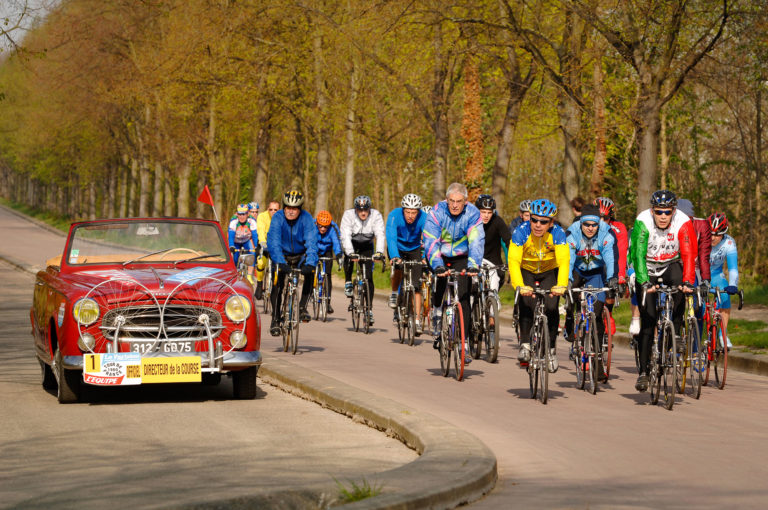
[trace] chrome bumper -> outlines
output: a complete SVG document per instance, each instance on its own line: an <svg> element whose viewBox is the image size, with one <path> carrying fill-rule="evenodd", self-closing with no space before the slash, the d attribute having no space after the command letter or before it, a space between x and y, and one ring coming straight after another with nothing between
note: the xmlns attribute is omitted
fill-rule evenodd
<svg viewBox="0 0 768 510"><path fill-rule="evenodd" d="M198 355L201 359L201 366L207 369L205 372L215 372L226 371L232 369L246 368L252 366L260 366L262 363L262 357L260 351L251 351L247 352L239 351L231 351L222 355L221 363L215 363L213 367L209 366L209 352L197 352L190 355ZM78 356L63 356L63 368L70 370L83 370L83 355ZM186 356L173 353L153 353L143 355L143 357L151 358L168 357L177 357Z"/></svg>

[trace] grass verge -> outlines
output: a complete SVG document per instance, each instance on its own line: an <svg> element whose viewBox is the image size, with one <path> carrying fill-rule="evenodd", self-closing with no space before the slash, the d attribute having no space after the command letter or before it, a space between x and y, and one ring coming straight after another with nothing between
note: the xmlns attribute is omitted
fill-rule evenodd
<svg viewBox="0 0 768 510"><path fill-rule="evenodd" d="M346 487L334 477L334 481L335 481L339 490L339 499L344 503L349 503L362 500L376 496L381 493L382 489L379 485L371 485L364 477L362 483L358 485L356 482L349 480L350 488Z"/></svg>
<svg viewBox="0 0 768 510"><path fill-rule="evenodd" d="M43 222L65 233L69 231L70 224L72 222L70 218L57 216L47 212L41 211L19 203L12 202L3 198L0 198L0 203L19 212Z"/></svg>

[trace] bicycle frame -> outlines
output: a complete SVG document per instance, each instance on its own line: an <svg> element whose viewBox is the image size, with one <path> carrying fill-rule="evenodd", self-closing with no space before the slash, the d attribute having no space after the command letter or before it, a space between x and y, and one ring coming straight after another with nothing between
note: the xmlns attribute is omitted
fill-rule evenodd
<svg viewBox="0 0 768 510"><path fill-rule="evenodd" d="M369 290L367 289L368 283L367 267L366 262L373 262L374 265L379 258L374 256L364 256L357 254L351 254L350 259L356 259L355 278L353 285L353 294L351 306L354 330L359 332L360 320L362 314L364 321L364 332L369 334L371 325L369 318L371 310L371 306Z"/></svg>
<svg viewBox="0 0 768 510"><path fill-rule="evenodd" d="M398 321L398 333L401 344L407 338L410 345L414 345L415 326L413 321L416 314L414 308L414 298L416 293L416 289L411 278L411 271L407 270L411 267L422 264L421 260L403 260L399 263L403 265L403 276L398 291L397 307L396 308Z"/></svg>
<svg viewBox="0 0 768 510"><path fill-rule="evenodd" d="M447 277L446 288L441 305L442 315L440 343L440 359L443 376L447 376L450 371L450 356L454 355L455 378L459 381L463 381L466 347L463 314L458 294L459 283L456 276L465 274L464 270L460 272L449 268Z"/></svg>
<svg viewBox="0 0 768 510"><path fill-rule="evenodd" d="M298 333L300 321L299 312L299 282L300 270L297 268L292 268L290 272L286 277L284 290L282 295L283 301L281 305L282 315L281 325L283 337L283 346L284 352L291 350L293 355L297 352L298 338Z"/></svg>
<svg viewBox="0 0 768 510"><path fill-rule="evenodd" d="M672 295L681 291L677 287L664 285L659 283L656 288L656 299L657 317L656 330L651 347L650 366L651 377L650 386L651 401L653 405L658 403L660 386L663 378L664 384L664 397L665 407L670 411L674 405L675 392L678 385L678 371L677 367L678 361L673 320L673 302ZM645 292L642 301L644 307L646 296Z"/></svg>
<svg viewBox="0 0 768 510"><path fill-rule="evenodd" d="M715 382L718 389L724 389L727 370L728 349L727 344L727 333L723 325L723 318L720 313L721 295L725 290L718 287L710 289L704 298L705 312L703 319L707 334L705 344L707 352L707 366L703 384L708 385L711 365L714 361ZM743 291L739 290L737 294L739 298L739 311L743 306ZM710 294L714 294L714 298L710 303Z"/></svg>
<svg viewBox="0 0 768 510"><path fill-rule="evenodd" d="M597 390L598 375L602 376L605 372L603 367L603 374L597 374L601 366L605 367L605 362L602 343L599 338L599 332L595 330L597 323L594 309L594 305L598 294L612 291L607 287L598 288L592 287L583 287L579 288L571 288L569 292L569 303L573 303L573 293L580 293L580 311L578 319L573 325L575 335L573 348L575 349L577 384L579 389L585 388L586 376L590 377L588 390L594 395ZM594 343L590 340L594 339Z"/></svg>
<svg viewBox="0 0 768 510"><path fill-rule="evenodd" d="M319 257L317 267L315 273L315 278L313 292L313 304L315 320L319 318L325 321L327 317L327 313L330 297L326 291L325 284L325 280L327 276L326 263L334 261L333 257Z"/></svg>

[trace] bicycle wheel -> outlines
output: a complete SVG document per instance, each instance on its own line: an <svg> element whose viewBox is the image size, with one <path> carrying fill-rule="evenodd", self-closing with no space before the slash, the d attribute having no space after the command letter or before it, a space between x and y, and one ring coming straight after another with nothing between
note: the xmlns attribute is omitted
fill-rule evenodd
<svg viewBox="0 0 768 510"><path fill-rule="evenodd" d="M574 343L574 360L576 372L577 385L577 389L584 389L586 378L586 366L587 360L585 354L586 330L583 323L579 325L577 336Z"/></svg>
<svg viewBox="0 0 768 510"><path fill-rule="evenodd" d="M440 334L439 351L442 374L446 378L450 371L450 360L452 345L450 345L449 330L449 321L443 320L442 319L440 327Z"/></svg>
<svg viewBox="0 0 768 510"><path fill-rule="evenodd" d="M604 339L605 348L600 347L603 354L603 366L604 380L603 382L607 384L610 374L611 363L612 357L613 335L612 329L610 325L611 313L605 306L603 309L604 322L606 329ZM639 365L639 359L635 362Z"/></svg>
<svg viewBox="0 0 768 510"><path fill-rule="evenodd" d="M291 308L291 316L290 323L291 321L290 336L290 351L295 355L297 351L299 328L301 322L300 315L299 296L298 294L299 290L297 286L293 291L291 299L292 303Z"/></svg>
<svg viewBox="0 0 768 510"><path fill-rule="evenodd" d="M355 332L358 332L360 327L360 315L361 311L360 294L360 286L355 282L353 285L352 299L351 304L351 312L353 328Z"/></svg>
<svg viewBox="0 0 768 510"><path fill-rule="evenodd" d="M541 328L541 341L539 344L539 351L537 365L537 369L539 373L539 393L538 398L542 404L546 404L548 400L548 380L550 353L548 331L546 320L543 320L540 326Z"/></svg>
<svg viewBox="0 0 768 510"><path fill-rule="evenodd" d="M468 337L470 355L475 359L479 359L481 354L484 333L482 306L480 300L475 295L470 312L470 331Z"/></svg>
<svg viewBox="0 0 768 510"><path fill-rule="evenodd" d="M707 363L705 371L703 384L707 386L710 376L710 369L715 358L715 350L717 334L717 327L712 323L707 330L707 338L705 342L705 352Z"/></svg>
<svg viewBox="0 0 768 510"><path fill-rule="evenodd" d="M290 349L290 333L292 312L291 307L292 304L290 295L287 295L288 290L287 286L283 292L283 300L281 312L281 326L283 342L283 351L286 352Z"/></svg>
<svg viewBox="0 0 768 510"><path fill-rule="evenodd" d="M498 358L500 335L500 326L498 318L498 303L495 296L489 296L486 300L486 317L485 321L486 327L485 339L486 347L486 361L490 363L495 363Z"/></svg>
<svg viewBox="0 0 768 510"><path fill-rule="evenodd" d="M263 300L263 305L264 313L267 314L270 312L271 302L270 298L272 290L273 284L273 280L272 280L274 276L271 271L271 262L268 262L265 271L263 283L264 287L262 296Z"/></svg>
<svg viewBox="0 0 768 510"><path fill-rule="evenodd" d="M598 332L596 326L596 320L594 314L589 314L589 333L587 337L586 353L587 357L586 372L586 376L587 390L593 395L597 392L598 378L598 373L600 369L598 362L600 345L599 347Z"/></svg>
<svg viewBox="0 0 768 510"><path fill-rule="evenodd" d="M467 349L463 318L463 311L460 304L454 302L453 309L451 331L453 342L453 351L455 370L455 377L457 381L462 381L465 363Z"/></svg>
<svg viewBox="0 0 768 510"><path fill-rule="evenodd" d="M662 355L663 363L662 374L664 393L664 405L666 409L671 410L674 405L675 393L677 385L677 362L678 358L676 350L676 340L672 324L666 323L664 327L662 342Z"/></svg>
<svg viewBox="0 0 768 510"><path fill-rule="evenodd" d="M687 387L691 396L696 399L700 398L702 382L702 373L705 361L702 347L700 343L697 320L690 318L688 320L688 334L687 343L688 347L687 356L687 368L688 372L687 383L683 383L683 388Z"/></svg>
<svg viewBox="0 0 768 510"><path fill-rule="evenodd" d="M722 390L725 386L727 366L728 356L727 339L725 331L723 327L721 319L716 319L716 331L720 334L716 335L716 340L714 354L714 369L716 386Z"/></svg>
<svg viewBox="0 0 768 510"><path fill-rule="evenodd" d="M414 336L415 326L414 321L413 302L414 294L413 290L409 290L406 292L405 307L406 314L405 317L405 328L407 335L408 342L409 346L414 346Z"/></svg>
<svg viewBox="0 0 768 510"><path fill-rule="evenodd" d="M530 399L535 399L538 392L538 383L539 375L537 363L537 357L539 349L538 347L542 340L540 336L540 332L538 327L535 324L531 331L530 344L530 357L527 369L529 377L529 384L531 396Z"/></svg>
<svg viewBox="0 0 768 510"><path fill-rule="evenodd" d="M405 308L404 301L405 301L403 293L400 291L397 296L397 304L395 309L398 334L398 338L400 343L404 343L406 338L405 323L404 319L405 315Z"/></svg>
<svg viewBox="0 0 768 510"><path fill-rule="evenodd" d="M311 294L310 300L312 303L312 315L314 320L318 320L320 316L320 303L322 299L321 291L317 284L318 282L316 281Z"/></svg>
<svg viewBox="0 0 768 510"><path fill-rule="evenodd" d="M649 385L651 402L654 406L658 403L661 387L661 354L659 351L661 341L660 337L662 333L656 333L652 347L652 350L650 360L650 371L649 376L650 380Z"/></svg>
<svg viewBox="0 0 768 510"><path fill-rule="evenodd" d="M364 281L363 284L361 294L361 298L363 314L362 320L364 325L364 333L369 335L370 331L371 304L369 296L368 285L368 281Z"/></svg>
<svg viewBox="0 0 768 510"><path fill-rule="evenodd" d="M636 367L638 374L641 374L641 371L639 355L639 342L637 336L636 336L631 339L630 343L633 348L634 352L634 356Z"/></svg>

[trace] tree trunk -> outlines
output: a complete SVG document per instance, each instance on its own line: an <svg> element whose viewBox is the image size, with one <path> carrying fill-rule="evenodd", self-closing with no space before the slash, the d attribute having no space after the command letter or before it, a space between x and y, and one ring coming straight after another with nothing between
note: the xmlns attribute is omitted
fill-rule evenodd
<svg viewBox="0 0 768 510"><path fill-rule="evenodd" d="M474 57L470 56L465 59L464 72L464 99L461 135L465 141L468 152L464 172L464 181L469 193L469 200L474 202L483 189L484 165L484 149L482 129L482 112L480 100L479 70Z"/></svg>
<svg viewBox="0 0 768 510"><path fill-rule="evenodd" d="M202 192L206 184L207 177L204 171L200 170L197 174L197 185L196 198ZM208 218L212 217L207 214L207 210L210 206L199 201L196 201L196 217L201 218Z"/></svg>
<svg viewBox="0 0 768 510"><path fill-rule="evenodd" d="M118 174L120 168L118 164L114 163L110 165L109 174L109 197L107 201L108 206L106 209L106 218L113 218L117 216L116 206L119 202L118 195Z"/></svg>
<svg viewBox="0 0 768 510"><path fill-rule="evenodd" d="M182 164L179 176L179 189L177 197L177 209L179 217L190 217L190 190L189 186L190 182L191 167L189 159L185 159Z"/></svg>
<svg viewBox="0 0 768 510"><path fill-rule="evenodd" d="M345 176L344 199L343 206L344 210L353 208L354 194L355 162L356 154L355 138L356 116L356 107L359 90L359 64L356 57L353 57L351 62L352 66L350 77L350 92L345 129L345 141L346 145L345 158Z"/></svg>
<svg viewBox="0 0 768 510"><path fill-rule="evenodd" d="M284 182L279 183L280 186L290 188L298 188L302 186L304 170L305 144L305 139L302 124L299 118L294 115L294 138L292 163L293 171L292 175L288 175L288 182Z"/></svg>
<svg viewBox="0 0 768 510"><path fill-rule="evenodd" d="M136 200L139 181L139 172L138 161L134 158L131 159L130 176L128 182L128 194L129 198L126 211L126 217L134 217L136 213Z"/></svg>
<svg viewBox="0 0 768 510"><path fill-rule="evenodd" d="M604 77L602 65L604 50L602 45L596 49L596 54L593 66L593 91L594 97L593 101L595 120L595 149L591 180L590 185L590 198L593 199L602 195L606 162L607 158L606 131L605 108L605 92L603 84Z"/></svg>
<svg viewBox="0 0 768 510"><path fill-rule="evenodd" d="M658 97L645 94L641 94L641 98L638 111L639 121L636 128L636 137L638 144L638 176L637 199L637 214L647 209L651 194L656 190L658 160L658 150L660 130L660 107Z"/></svg>
<svg viewBox="0 0 768 510"><path fill-rule="evenodd" d="M172 179L169 171L166 169L164 177L164 210L163 214L169 217L174 216L174 205L173 192Z"/></svg>
<svg viewBox="0 0 768 510"><path fill-rule="evenodd" d="M669 159L667 143L666 122L666 113L662 111L660 117L660 189L668 189L668 179ZM698 167L698 162L696 162L696 166Z"/></svg>
<svg viewBox="0 0 768 510"><path fill-rule="evenodd" d="M761 187L761 181L763 176L762 165L762 83L757 85L755 119L755 135L756 139L755 148L756 155L755 160L755 171L756 169L754 196L755 198L755 212L754 219L756 224L762 229L764 223L762 219L763 214L762 210ZM755 250L752 271L752 277L757 278L760 274L760 270L762 263L763 242L754 242Z"/></svg>
<svg viewBox="0 0 768 510"><path fill-rule="evenodd" d="M163 166L160 162L156 162L154 166L153 196L152 216L161 216L163 207L163 192L164 170Z"/></svg>
<svg viewBox="0 0 768 510"><path fill-rule="evenodd" d="M316 181L315 211L327 210L329 179L330 143L330 126L328 110L328 101L325 81L323 71L325 67L323 49L323 42L319 24L315 22L315 32L313 38L314 75L316 98L316 104L318 112L319 125L317 130L318 134Z"/></svg>
<svg viewBox="0 0 768 510"><path fill-rule="evenodd" d="M260 204L261 209L267 209L264 203L267 198L267 187L269 167L269 152L271 144L272 118L268 115L264 115L261 119L260 126L257 134L256 143L253 159L253 169L254 173L253 186L253 200Z"/></svg>
<svg viewBox="0 0 768 510"><path fill-rule="evenodd" d="M139 172L140 175L139 180L139 217L145 217L149 216L150 181L150 171L146 160L143 156L140 163Z"/></svg>
<svg viewBox="0 0 768 510"><path fill-rule="evenodd" d="M434 48L433 77L431 99L433 114L433 131L435 138L435 157L433 173L433 202L437 203L445 198L448 155L450 139L448 120L448 107L445 95L445 88L448 72L444 53L441 24L437 22L434 27L433 44Z"/></svg>
<svg viewBox="0 0 768 510"><path fill-rule="evenodd" d="M91 179L88 185L88 216L90 220L95 220L97 216L97 198L95 180Z"/></svg>

